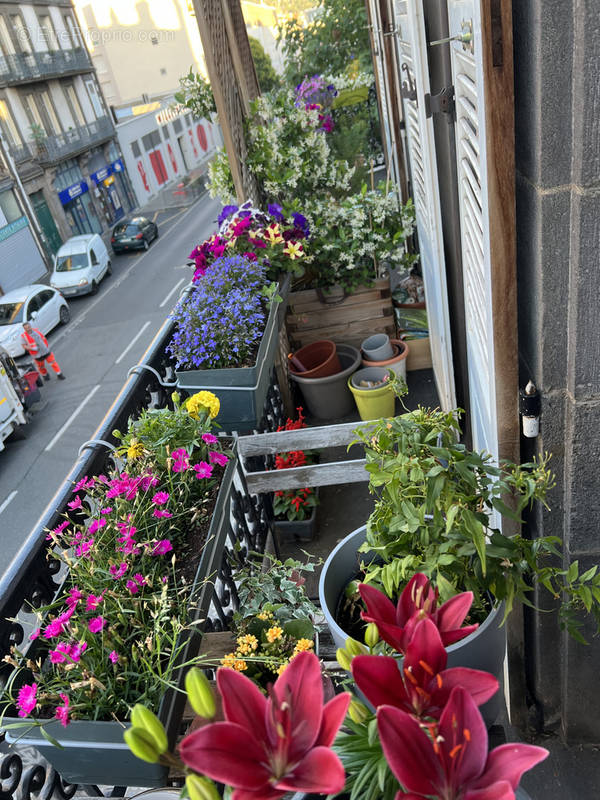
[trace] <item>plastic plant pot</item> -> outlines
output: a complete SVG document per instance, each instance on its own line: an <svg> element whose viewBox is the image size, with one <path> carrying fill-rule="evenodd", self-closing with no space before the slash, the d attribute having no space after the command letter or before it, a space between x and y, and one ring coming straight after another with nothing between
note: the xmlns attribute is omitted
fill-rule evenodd
<svg viewBox="0 0 600 800"><path fill-rule="evenodd" d="M369 337L362 342L361 349L366 359L373 362L378 362L391 359L394 355L392 344L388 335L383 333L373 335Z"/></svg>
<svg viewBox="0 0 600 800"><path fill-rule="evenodd" d="M322 378L330 376L340 372L342 368L337 353L336 344L329 340L320 340L303 347L292 355L289 360L289 371L294 376L300 376L305 379Z"/></svg>
<svg viewBox="0 0 600 800"><path fill-rule="evenodd" d="M348 388L347 382L352 373L356 371L360 365L361 357L358 349L349 345L339 344L337 348L337 355L342 369L336 374L322 378L307 378L302 374L290 374L291 379L298 384L307 407L311 415L319 419L328 420L336 420L353 413L355 406L352 395Z"/></svg>
<svg viewBox="0 0 600 800"><path fill-rule="evenodd" d="M376 362L363 358L362 363L362 367L386 367L393 371L397 377L406 380L406 367L409 350L408 344L402 340L396 339L391 339L389 343L397 348L397 352L392 358L385 360Z"/></svg>
<svg viewBox="0 0 600 800"><path fill-rule="evenodd" d="M361 369L348 379L348 386L353 395L361 420L366 421L376 419L394 417L395 403L395 394L392 386L387 382L371 388L362 388L356 385L362 380L382 380L385 375L389 376L389 369L372 367L367 369Z"/></svg>

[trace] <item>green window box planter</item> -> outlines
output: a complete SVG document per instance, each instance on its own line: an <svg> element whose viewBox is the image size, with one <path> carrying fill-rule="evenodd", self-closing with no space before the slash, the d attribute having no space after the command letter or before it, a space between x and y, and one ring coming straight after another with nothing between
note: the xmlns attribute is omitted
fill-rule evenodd
<svg viewBox="0 0 600 800"><path fill-rule="evenodd" d="M59 749L44 738L38 727L10 729L6 731L6 740L10 743L20 742L35 747L67 782L87 785L135 786L152 788L165 785L168 768L142 761L133 755L123 740L123 732L129 724L113 721L73 720L64 728L58 720L49 720L46 725L48 732L63 746ZM197 569L189 600L193 612L189 615L191 620L206 620L214 590L213 578L221 563L230 522L230 502L237 461L231 457L222 479L207 537ZM186 698L184 691L167 690L161 701L158 715L165 727L172 750L178 733ZM180 664L187 662L198 653L202 634L197 627L182 634L184 646L179 657ZM5 716L3 721L7 724L24 721L16 717ZM177 682L181 690L184 684L183 670Z"/></svg>
<svg viewBox="0 0 600 800"><path fill-rule="evenodd" d="M271 307L255 363L252 367L186 370L176 370L177 387L192 394L202 390L209 390L219 397L221 406L217 421L224 432L249 432L259 427L263 414L263 410L269 387L276 353L278 337L278 307Z"/></svg>

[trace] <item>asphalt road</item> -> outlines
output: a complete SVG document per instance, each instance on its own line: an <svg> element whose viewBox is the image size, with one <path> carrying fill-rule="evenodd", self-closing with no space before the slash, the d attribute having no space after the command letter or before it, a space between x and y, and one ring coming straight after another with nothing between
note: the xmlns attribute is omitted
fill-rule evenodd
<svg viewBox="0 0 600 800"><path fill-rule="evenodd" d="M25 428L26 439L10 442L0 454L0 570L4 570L42 514L76 459L79 446L91 437L125 381L129 368L136 364L177 300L180 291L191 278L191 269L185 265L190 250L215 229L219 205L206 196L187 209L168 209L155 215L160 235L147 252L113 256L113 274L102 281L97 295L70 299L69 304L72 316L69 325L57 327L47 338L67 380L59 381L54 377L41 388L43 407Z"/></svg>

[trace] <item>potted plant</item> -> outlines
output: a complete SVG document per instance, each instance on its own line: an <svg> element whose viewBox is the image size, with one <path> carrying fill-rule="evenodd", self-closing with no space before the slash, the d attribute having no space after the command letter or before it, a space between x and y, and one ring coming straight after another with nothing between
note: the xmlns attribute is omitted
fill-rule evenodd
<svg viewBox="0 0 600 800"><path fill-rule="evenodd" d="M277 285L266 281L264 265L238 255L218 257L181 300L173 311L174 329L167 350L176 360L177 386L189 392L208 388L219 397L221 407L219 423L225 431L248 431L259 427L270 382L277 344Z"/></svg>
<svg viewBox="0 0 600 800"><path fill-rule="evenodd" d="M381 417L385 418L393 416L395 408L395 397L393 383L390 379L393 374L388 367L363 367L348 378L348 386L353 395L361 420L369 420Z"/></svg>
<svg viewBox="0 0 600 800"><path fill-rule="evenodd" d="M4 690L2 726L11 742L22 738L40 750L62 776L74 783L155 786L164 784L165 768L134 761L121 740L133 701L141 696L162 718L172 739L176 735L178 692L185 668L198 649L207 580L219 564L217 542L222 547L222 530L229 520L229 500L235 462L223 450L211 429L219 408L217 397L206 391L188 399L182 406L175 395L173 409L147 410L129 426L116 455L125 459L124 467L107 476L87 477L75 486L69 510L81 520L73 524L69 518L48 534L52 558L59 558L68 570L62 588L52 604L36 611L41 623L25 653L14 646L11 657L14 670Z"/></svg>

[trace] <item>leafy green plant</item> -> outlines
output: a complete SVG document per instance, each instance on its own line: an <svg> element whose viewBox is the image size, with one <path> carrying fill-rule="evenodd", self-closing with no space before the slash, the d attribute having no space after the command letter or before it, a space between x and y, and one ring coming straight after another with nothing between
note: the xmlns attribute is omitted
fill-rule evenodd
<svg viewBox="0 0 600 800"><path fill-rule="evenodd" d="M394 597L415 572L423 572L433 581L443 600L465 589L474 592L474 610L485 610L489 597L506 603L505 615L509 614L516 600L531 606L530 594L535 584L545 587L557 603L562 626L581 642L581 610L591 613L600 628L600 574L595 566L580 575L578 561L563 570L559 538L551 537L529 540L520 535L506 536L495 521L501 518L520 522L523 511L535 501L543 502L555 479L548 467L549 457L519 466L505 461L496 467L489 456L469 450L457 441L459 430L457 413L419 409L387 421L383 421L359 433L359 440L365 444L371 491L378 495L375 509L368 521L367 536L361 552L375 551L378 559L365 565L365 581L380 585L389 597Z"/></svg>
<svg viewBox="0 0 600 800"><path fill-rule="evenodd" d="M279 87L281 83L281 81L272 64L271 58L265 51L263 46L259 40L249 35L248 40L257 75L259 85L262 92L269 92Z"/></svg>

